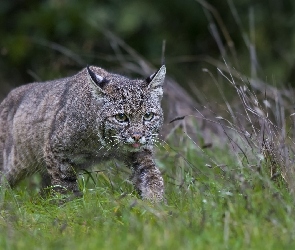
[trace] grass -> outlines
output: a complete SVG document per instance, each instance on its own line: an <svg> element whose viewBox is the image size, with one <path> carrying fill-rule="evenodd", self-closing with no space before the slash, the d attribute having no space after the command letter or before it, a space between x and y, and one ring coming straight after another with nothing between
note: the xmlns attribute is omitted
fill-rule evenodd
<svg viewBox="0 0 295 250"><path fill-rule="evenodd" d="M110 163L106 170L92 175L93 179L89 178L88 174L83 174L80 179L81 188L84 189L84 197L71 201L59 206L53 203L51 198L43 199L39 196L34 187L28 188L32 182L27 181L23 183L16 189L2 189L0 217L0 249L185 249L290 249L295 246L294 215L294 202L285 185L277 185L268 181L268 176L262 172L256 175L244 171L243 176L246 180L242 181L235 177L237 173L242 174L241 169L235 170L237 161L234 156L228 153L229 149L208 149L202 150L186 139L183 143L183 149L159 148L158 161L165 176L167 204L154 205L144 201L139 200L133 192L132 186L126 181L127 174ZM208 160L214 157L231 170L221 170L221 166L214 166L208 167Z"/></svg>
<svg viewBox="0 0 295 250"><path fill-rule="evenodd" d="M293 123L289 118L293 116L290 102L284 97L270 99L271 95L277 96L280 92L272 92L268 90L268 96L258 91L252 91L248 83L232 77L229 70L228 74L221 72L238 98L228 101L220 89L226 109L215 112L206 107L211 113L208 118L197 112L195 114L203 119L216 125L219 129L213 136L212 147L204 142L200 128L196 125L186 131L185 126L178 126L167 141L157 145L157 163L163 173L166 189L165 193L167 204L151 204L138 198L131 184L127 181L129 170L114 162L106 163L90 173L81 173L79 180L80 186L84 193L83 198L73 200L57 206L56 197L42 198L36 185L38 178L32 178L23 182L16 189L0 188L0 249L188 249L293 249L295 245L294 176ZM180 124L185 120L177 119Z"/></svg>
<svg viewBox="0 0 295 250"><path fill-rule="evenodd" d="M211 78L215 88L219 90L224 103L217 107L211 103L206 104L206 112L197 112L191 115L193 120L195 116L210 123L215 131L211 147L202 136L202 131L197 125L191 126L187 131L184 120L192 118L182 116L175 120L180 126L173 132L168 141L157 145L157 163L163 173L166 189L165 193L167 204L151 204L138 198L131 184L127 181L129 170L112 161L89 173L81 173L79 180L81 189L84 193L83 198L73 200L57 206L56 197L42 198L36 185L38 178L24 181L16 189L0 188L0 249L154 249L295 249L294 176L294 147L293 94L264 85L252 78L249 84L242 75L225 63L217 65L219 77L217 81L209 70L203 69ZM235 93L231 100L227 100L228 93ZM138 55L134 53L133 57L138 61ZM136 53L127 47L128 52Z"/></svg>
<svg viewBox="0 0 295 250"><path fill-rule="evenodd" d="M81 189L84 193L83 198L73 200L62 205L57 205L54 197L43 199L39 194L35 183L38 178L24 181L16 189L0 188L0 249L153 249L295 249L295 222L294 199L295 188L294 157L294 142L293 99L294 93L290 90L280 91L263 83L254 77L250 79L251 85L247 82L247 78L223 61L214 64L218 69L218 82L209 70L203 69L213 81L213 88L218 89L226 110L211 111L210 103L206 106L212 116L204 117L201 111L195 115L219 127L213 141L213 147L202 147L204 138L190 139L201 136L201 131L196 125L194 133L187 134L185 129L174 132L167 144L157 145L157 163L163 173L166 189L165 193L167 204L152 204L139 200L128 180L128 170L112 162L100 167L97 172L81 174L79 180ZM109 34L111 42L126 51L143 67L140 71L145 72L149 64L121 40ZM135 63L131 68L131 61L123 60L122 65L138 71L139 66ZM231 100L227 100L228 94L235 93ZM228 38L222 37L217 42Z"/></svg>

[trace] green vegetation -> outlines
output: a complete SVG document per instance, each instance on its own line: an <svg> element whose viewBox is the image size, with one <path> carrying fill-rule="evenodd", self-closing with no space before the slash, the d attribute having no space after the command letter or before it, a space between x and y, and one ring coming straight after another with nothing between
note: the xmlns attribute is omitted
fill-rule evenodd
<svg viewBox="0 0 295 250"><path fill-rule="evenodd" d="M47 80L75 73L87 64L94 64L122 74L137 76L152 72L152 65L160 65L162 40L166 39L167 95L172 101L165 108L166 113L173 113L166 123L176 117L187 116L172 123L180 125L165 133L167 140L157 144L157 161L165 179L167 204L151 204L139 199L128 181L128 169L115 162L96 167L91 173L81 173L79 181L85 197L60 204L60 197L42 198L39 194L38 177L25 181L15 189L0 187L0 249L218 249L295 249L295 220L294 201L295 187L294 154L294 94L292 89L282 89L288 84L294 87L294 13L295 1L252 1L186 0L140 1L136 0L116 1L73 0L53 1L0 1L0 23L4 26L0 30L0 100L4 97L12 87L36 80ZM187 90L195 103L189 101L189 96L170 87L181 86ZM189 105L195 109L187 111ZM181 84L171 80L171 76Z"/></svg>
<svg viewBox="0 0 295 250"><path fill-rule="evenodd" d="M243 187L239 185L238 180L233 181L228 173L222 171L217 167L209 168L205 166L207 158L188 142L184 158L171 152L167 160L159 160L164 167L165 175L167 205L153 205L140 200L133 194L131 185L122 179L122 173L110 166L108 171L93 175L95 182L88 180L88 186L85 190L84 198L71 201L59 206L52 203L53 199L43 199L37 194L32 194L32 190L28 190L27 185L22 185L15 190L2 190L1 200L0 235L0 249L161 249L291 249L295 246L294 237L294 210L293 201L284 188L278 188L274 186L266 188L263 175L249 178L252 187ZM227 155L227 151L209 150L218 159L222 159L222 163L234 168L237 162ZM82 188L87 178L87 173L81 181ZM184 159L190 162L190 166L184 163ZM198 175L193 175L194 171L200 171ZM168 153L164 149L162 154Z"/></svg>
<svg viewBox="0 0 295 250"><path fill-rule="evenodd" d="M201 69L204 67L214 69L216 65L211 59L221 60L221 55L229 61L234 61L233 66L247 75L253 73L253 66L258 76L272 84L279 86L289 84L294 87L294 59L293 55L295 50L294 35L294 15L295 3L291 0L278 1L272 0L262 0L258 1L246 0L241 1L199 0L160 0L143 1L133 0L116 1L76 0L66 0L62 1L52 0L39 1L35 0L17 1L1 0L0 5L0 77L1 81L0 100L8 91L10 86L17 86L40 79L46 80L72 74L88 64L95 64L110 69L126 73L126 69L119 68L121 51L104 35L106 30L111 31L120 37L149 61L158 66L160 62L162 41L166 39L166 60L168 73L189 89L188 82L192 82L200 88L206 88L209 79L204 78ZM81 60L65 55L62 50L57 44L72 51L80 56ZM220 26L220 19L224 25Z"/></svg>
<svg viewBox="0 0 295 250"><path fill-rule="evenodd" d="M58 206L54 197L42 199L37 192L33 181L27 181L21 184L16 190L2 189L0 217L0 249L163 249L291 249L295 246L294 219L294 202L283 181L280 185L270 182L266 169L267 163L260 172L244 168L238 164L234 156L229 154L230 149L200 149L185 136L181 149L171 148L165 144L159 145L158 160L165 177L167 204L152 204L139 200L133 192L132 186L126 180L128 171L112 163L95 172L90 175L85 173L80 176L81 187L84 191L84 197ZM212 165L212 161L217 161L220 165Z"/></svg>

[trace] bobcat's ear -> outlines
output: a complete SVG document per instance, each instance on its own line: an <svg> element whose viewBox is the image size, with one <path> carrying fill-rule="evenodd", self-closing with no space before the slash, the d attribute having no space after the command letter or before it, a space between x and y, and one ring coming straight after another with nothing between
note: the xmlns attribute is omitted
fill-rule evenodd
<svg viewBox="0 0 295 250"><path fill-rule="evenodd" d="M166 69L165 65L162 65L160 69L156 72L147 78L146 81L148 84L148 89L154 94L159 95L157 96L162 96L163 94L163 85L166 73Z"/></svg>
<svg viewBox="0 0 295 250"><path fill-rule="evenodd" d="M103 89L105 86L109 81L105 78L95 73L91 70L89 66L87 66L88 78L91 84L95 86L95 88L103 92L104 92Z"/></svg>

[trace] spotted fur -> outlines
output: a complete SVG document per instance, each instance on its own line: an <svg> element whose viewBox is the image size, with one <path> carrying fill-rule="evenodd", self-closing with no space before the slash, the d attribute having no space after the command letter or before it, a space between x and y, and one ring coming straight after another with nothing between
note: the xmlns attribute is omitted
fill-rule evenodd
<svg viewBox="0 0 295 250"><path fill-rule="evenodd" d="M124 162L132 169L131 179L142 198L154 201L163 201L164 186L162 177L154 162L153 151L153 146L163 122L163 114L160 104L163 92L162 88L166 71L163 65L157 72L145 80L132 80L120 75L110 73L101 68L92 66L84 69L74 76L53 81L34 83L28 84L12 90L0 105L0 161L1 179L7 180L10 185L14 186L25 177L39 171L50 186L54 187L57 192L64 193L71 192L79 194L77 182L77 172L96 163L115 158Z"/></svg>

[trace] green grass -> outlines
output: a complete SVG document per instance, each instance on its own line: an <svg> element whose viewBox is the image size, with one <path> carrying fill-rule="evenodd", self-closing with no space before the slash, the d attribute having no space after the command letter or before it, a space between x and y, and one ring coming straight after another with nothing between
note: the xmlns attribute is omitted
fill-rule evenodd
<svg viewBox="0 0 295 250"><path fill-rule="evenodd" d="M295 245L295 223L294 202L284 185L276 185L268 180L266 175L262 173L257 174L237 166L236 158L228 154L228 149L207 149L203 152L192 144L184 141L182 149L160 149L158 155L158 163L164 173L167 204L154 205L138 199L132 188L131 184L126 181L127 176L126 171L119 170L111 163L104 167L108 170L92 175L92 180L86 173L80 179L81 188L84 189L84 197L59 205L54 202L54 198L42 199L32 185L31 181L24 182L17 189L2 189L0 211L0 249L292 249ZM227 171L215 166L205 166L213 157L221 163L227 165Z"/></svg>

